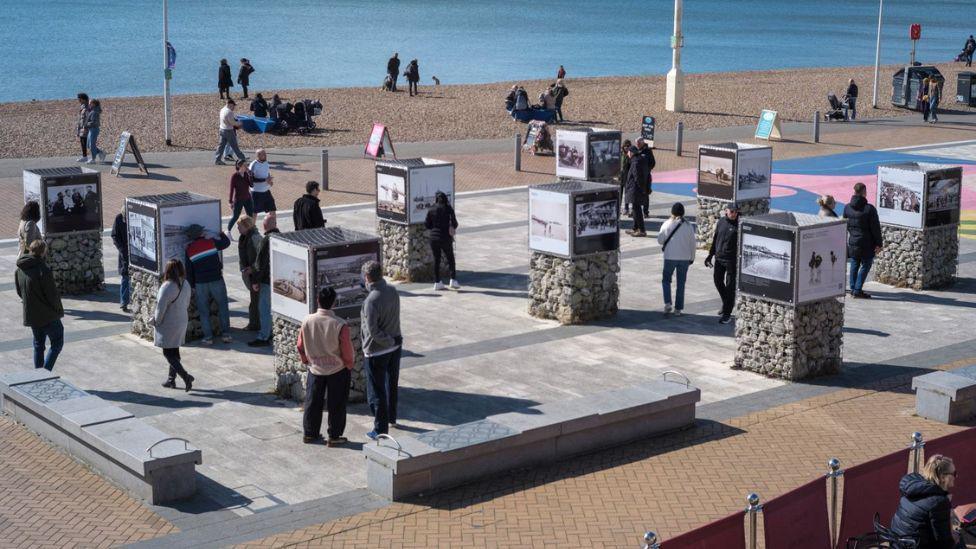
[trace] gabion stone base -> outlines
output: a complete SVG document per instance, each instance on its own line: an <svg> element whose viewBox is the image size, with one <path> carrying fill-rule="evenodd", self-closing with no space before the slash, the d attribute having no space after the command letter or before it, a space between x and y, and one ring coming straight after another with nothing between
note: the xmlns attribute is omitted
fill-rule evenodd
<svg viewBox="0 0 976 549"><path fill-rule="evenodd" d="M844 314L844 303L838 299L828 299L800 305L796 307L767 301L740 294L737 298L737 317L735 327L736 349L734 367L752 371L771 377L798 380L839 372L842 364L842 349Z"/></svg>
<svg viewBox="0 0 976 549"><path fill-rule="evenodd" d="M307 368L300 360L297 350L297 341L300 325L292 320L276 314L274 317L273 330L275 377L275 392L279 397L291 399L300 402L304 402L307 374ZM350 334L355 355L355 362L351 378L350 402L361 402L365 400L365 378L363 370L363 359L360 324L359 319L346 321L350 328Z"/></svg>
<svg viewBox="0 0 976 549"><path fill-rule="evenodd" d="M724 215L724 207L729 201L705 197L697 197L696 232L696 244L699 249L709 249L717 221ZM739 200L738 204L740 216L750 216L761 215L769 213L769 199Z"/></svg>
<svg viewBox="0 0 976 549"><path fill-rule="evenodd" d="M56 285L62 294L83 294L104 290L104 270L102 260L102 240L100 231L83 231L44 236L49 249L47 262L52 270Z"/></svg>
<svg viewBox="0 0 976 549"><path fill-rule="evenodd" d="M917 290L946 287L954 283L956 277L959 245L958 226L954 224L921 230L882 225L882 235L885 246L875 258L872 270L877 281L891 286L911 288Z"/></svg>
<svg viewBox="0 0 976 549"><path fill-rule="evenodd" d="M424 225L404 225L378 219L377 232L381 239L382 262L385 275L395 280L414 282L433 282L433 254L430 248L429 232ZM442 277L447 275L447 267L446 260L442 262Z"/></svg>
<svg viewBox="0 0 976 549"><path fill-rule="evenodd" d="M530 261L529 284L529 314L539 318L558 320L562 324L576 324L615 316L618 310L619 289L618 284L619 254L615 251L584 255L574 259L565 259L533 251Z"/></svg>
<svg viewBox="0 0 976 549"><path fill-rule="evenodd" d="M157 292L161 283L161 277L130 267L130 305L132 312L132 320L131 333L149 341L153 340L153 328L150 324L155 309ZM186 341L192 341L203 337L202 327L194 296L191 296ZM221 335L217 304L211 301L210 321L214 335Z"/></svg>

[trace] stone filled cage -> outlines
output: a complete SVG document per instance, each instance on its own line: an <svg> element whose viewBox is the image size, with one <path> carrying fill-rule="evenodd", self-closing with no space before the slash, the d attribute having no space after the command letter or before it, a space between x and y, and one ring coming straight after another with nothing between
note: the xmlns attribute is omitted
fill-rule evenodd
<svg viewBox="0 0 976 549"><path fill-rule="evenodd" d="M455 165L449 162L428 158L414 158L410 159L386 160L376 162L375 168L376 178L376 214L379 219L400 224L423 224L428 210L434 206L435 194L439 191L447 195L449 203L453 206L455 195Z"/></svg>
<svg viewBox="0 0 976 549"><path fill-rule="evenodd" d="M103 227L103 204L100 172L86 167L31 168L23 170L24 204L34 199L40 205L41 219L37 226L45 235L97 230L101 231Z"/></svg>
<svg viewBox="0 0 976 549"><path fill-rule="evenodd" d="M621 141L622 135L619 130L591 127L560 129L556 131L556 176L562 179L573 179L608 182L619 176L621 157Z"/></svg>
<svg viewBox="0 0 976 549"><path fill-rule="evenodd" d="M130 267L160 276L168 260L173 259L184 261L187 239L185 232L188 227L195 224L203 226L205 236L216 237L222 230L220 199L185 191L174 193L126 197L125 212L128 225Z"/></svg>
<svg viewBox="0 0 976 549"><path fill-rule="evenodd" d="M697 195L702 197L731 202L762 199L768 199L770 195L772 171L772 150L771 146L732 142L699 145L698 156Z"/></svg>
<svg viewBox="0 0 976 549"><path fill-rule="evenodd" d="M536 185L529 188L529 250L567 258L571 258L592 253L613 251L619 249L619 214L620 186L588 181L569 180L548 184Z"/></svg>

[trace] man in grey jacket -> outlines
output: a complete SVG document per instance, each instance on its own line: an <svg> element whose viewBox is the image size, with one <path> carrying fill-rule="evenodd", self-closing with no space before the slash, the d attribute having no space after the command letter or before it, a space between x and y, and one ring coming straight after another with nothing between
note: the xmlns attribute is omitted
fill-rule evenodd
<svg viewBox="0 0 976 549"><path fill-rule="evenodd" d="M396 424L398 381L402 341L400 326L400 307L398 292L384 280L381 265L374 260L363 264L362 271L369 293L362 305L361 316L361 335L364 354L364 369L366 378L367 400L374 418L374 429L365 435L374 441L380 435L388 432L389 424Z"/></svg>

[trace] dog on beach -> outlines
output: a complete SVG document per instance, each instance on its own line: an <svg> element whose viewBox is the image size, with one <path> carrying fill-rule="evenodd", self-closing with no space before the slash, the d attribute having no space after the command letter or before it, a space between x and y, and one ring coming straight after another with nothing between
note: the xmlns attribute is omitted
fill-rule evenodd
<svg viewBox="0 0 976 549"><path fill-rule="evenodd" d="M434 81L435 86L439 86L440 84L440 79L435 76L432 76L432 80Z"/></svg>

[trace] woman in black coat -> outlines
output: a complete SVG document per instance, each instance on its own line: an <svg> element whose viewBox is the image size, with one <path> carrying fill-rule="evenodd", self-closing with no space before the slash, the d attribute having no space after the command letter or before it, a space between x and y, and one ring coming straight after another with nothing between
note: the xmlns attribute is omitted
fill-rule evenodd
<svg viewBox="0 0 976 549"><path fill-rule="evenodd" d="M419 95L418 88L418 84L420 79L418 59L414 59L409 64L404 74L408 82L408 88L410 96Z"/></svg>
<svg viewBox="0 0 976 549"><path fill-rule="evenodd" d="M242 98L248 98L248 92L247 88L249 85L249 77L255 70L247 58L242 58L240 61L240 67L237 82L242 86Z"/></svg>
<svg viewBox="0 0 976 549"><path fill-rule="evenodd" d="M453 248L453 235L458 226L455 213L445 193L438 191L435 195L435 206L427 212L425 223L426 228L430 231L430 243L434 258L434 266L435 290L442 290L446 287L441 283L440 268L440 256L442 251L447 259L450 277L449 287L456 290L460 287L456 279L456 266Z"/></svg>
<svg viewBox="0 0 976 549"><path fill-rule="evenodd" d="M949 491L953 488L956 476L956 469L951 458L937 454L928 459L921 473L911 473L903 477L899 485L901 498L890 528L897 536L916 539L918 549L953 549L961 546L953 534L951 526L951 505Z"/></svg>
<svg viewBox="0 0 976 549"><path fill-rule="evenodd" d="M221 99L224 99L226 93L226 99L230 99L230 89L233 85L233 82L231 74L231 69L226 59L221 59L218 74L218 87Z"/></svg>

